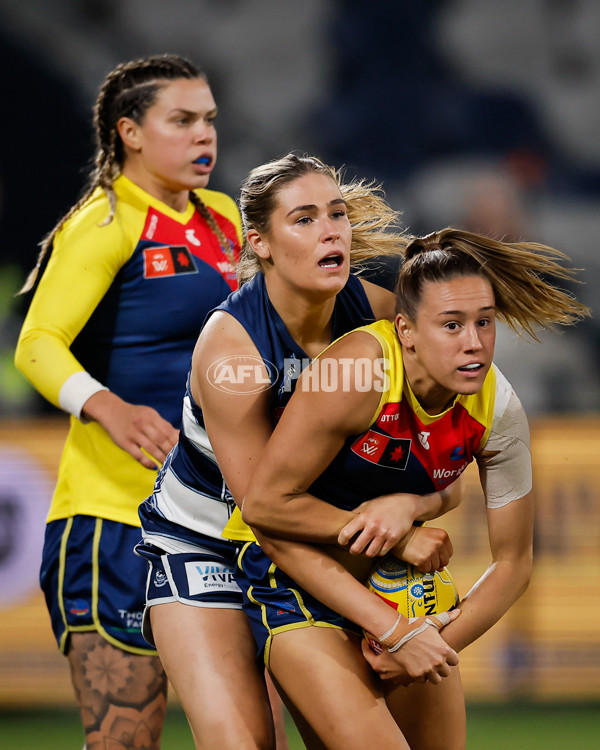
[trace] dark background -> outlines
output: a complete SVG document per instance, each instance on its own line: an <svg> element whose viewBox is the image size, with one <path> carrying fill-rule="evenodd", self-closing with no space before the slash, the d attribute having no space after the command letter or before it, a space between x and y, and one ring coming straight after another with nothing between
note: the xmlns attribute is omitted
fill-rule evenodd
<svg viewBox="0 0 600 750"><path fill-rule="evenodd" d="M219 161L210 185L236 196L241 181L252 167L294 149L311 152L352 174L381 181L393 206L401 211L409 231L421 234L451 223L503 237L531 239L558 247L569 254L586 284L574 290L581 299L595 306L600 268L596 246L600 230L600 5L592 0L538 0L528 3L505 0L382 0L369 4L355 0L218 0L27 0L0 0L0 57L2 65L2 114L0 121L0 412L19 415L48 409L11 366L12 352L28 299L12 296L36 259L38 243L75 201L84 186L92 155L91 111L101 79L119 62L154 53L182 53L207 71L219 108ZM504 330L499 334L496 360L522 398L529 414L600 410L600 332L594 319L558 336L542 334L542 345L521 341Z"/></svg>

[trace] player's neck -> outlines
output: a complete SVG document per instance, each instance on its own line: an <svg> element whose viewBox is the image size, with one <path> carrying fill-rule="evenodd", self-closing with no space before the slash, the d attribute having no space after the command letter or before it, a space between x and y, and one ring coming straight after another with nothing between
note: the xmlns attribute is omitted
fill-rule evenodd
<svg viewBox="0 0 600 750"><path fill-rule="evenodd" d="M315 295L311 297L304 293L295 293L287 289L282 289L276 284L270 284L267 278L267 288L271 302L277 311L288 331L296 343L312 358L316 356L327 346L331 343L332 333L331 323L335 304L335 295Z"/></svg>

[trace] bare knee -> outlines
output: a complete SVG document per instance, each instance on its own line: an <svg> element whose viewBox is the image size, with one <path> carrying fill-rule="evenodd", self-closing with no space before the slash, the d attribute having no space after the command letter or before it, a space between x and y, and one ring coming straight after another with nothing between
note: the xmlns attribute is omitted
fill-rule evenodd
<svg viewBox="0 0 600 750"><path fill-rule="evenodd" d="M310 746L335 749L356 750L373 747L383 750L408 750L408 746L385 703L375 676L362 656L358 640L338 629L312 627L284 632L276 635L271 648L270 668L286 696L286 701L295 718L300 715L299 729L305 739L318 740L318 744ZM305 735L305 726L310 728L309 734Z"/></svg>
<svg viewBox="0 0 600 750"><path fill-rule="evenodd" d="M452 669L451 675L443 680L439 685L423 684L413 684L407 687L392 687L387 691L386 700L391 712L404 734L412 750L464 750L466 743L466 717L464 697L458 667Z"/></svg>
<svg viewBox="0 0 600 750"><path fill-rule="evenodd" d="M247 620L241 611L202 608L176 603L152 606L150 613L155 641L172 685L177 693L190 724L197 750L245 750L273 750L275 746L273 724L263 670L257 667L255 656L256 648Z"/></svg>

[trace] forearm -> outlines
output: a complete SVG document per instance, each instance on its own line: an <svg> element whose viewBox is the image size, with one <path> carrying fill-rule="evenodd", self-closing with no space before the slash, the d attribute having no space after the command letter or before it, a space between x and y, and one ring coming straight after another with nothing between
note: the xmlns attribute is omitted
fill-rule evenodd
<svg viewBox="0 0 600 750"><path fill-rule="evenodd" d="M525 591L529 583L531 572L531 559L529 555L519 559L495 561L491 564L482 576L462 600L459 606L462 612L461 617L443 630L442 634L447 643L458 652L477 639L494 625L510 608Z"/></svg>
<svg viewBox="0 0 600 750"><path fill-rule="evenodd" d="M261 503L256 503L256 495L252 496L254 510L249 514L243 506L242 511L244 519L249 525L267 535L298 541L334 545L371 558L391 551L399 557L421 567L413 558L404 556L405 543L415 532L414 521L438 516L457 504L461 494L452 489L424 496L401 493L377 497L363 503L353 511L342 510L307 493L290 496L275 487L269 491L261 490ZM439 552L440 544L452 554L451 545L445 534L445 539L436 539L434 545ZM426 558L430 563L431 543L425 548L425 559L416 555L422 564ZM441 566L448 563L443 554ZM432 569L437 569L438 564L432 564Z"/></svg>
<svg viewBox="0 0 600 750"><path fill-rule="evenodd" d="M295 541L328 544L337 544L338 536L342 528L356 516L355 512L340 509L308 493L304 493L282 500L283 495L275 492L272 503L262 494L262 503L252 503L252 513L248 510L250 503L243 502L241 507L243 520L256 530L266 535Z"/></svg>
<svg viewBox="0 0 600 750"><path fill-rule="evenodd" d="M397 613L381 599L371 592L345 568L343 564L320 546L303 544L264 536L257 532L257 538L263 549L273 562L292 577L299 585L324 604L369 632L377 636L392 627L397 617Z"/></svg>
<svg viewBox="0 0 600 750"><path fill-rule="evenodd" d="M59 408L63 408L60 402L60 395L62 387L69 378L78 372L82 372L83 368L69 350L69 342L54 332L23 328L15 353L15 362L16 366L38 391L51 403Z"/></svg>
<svg viewBox="0 0 600 750"><path fill-rule="evenodd" d="M83 406L82 411L82 416L89 421L95 421L104 426L110 423L115 413L121 410L125 404L120 397L108 390L104 390L98 392L90 397Z"/></svg>
<svg viewBox="0 0 600 750"><path fill-rule="evenodd" d="M53 404L79 416L78 409L71 408L71 402L79 402L79 407L92 392L85 384L85 370L70 350L72 343L80 333L108 289L124 259L121 244L110 244L117 228L99 230L95 221L91 223L91 235L87 230L77 239L66 243L57 242L33 298L21 331L15 353L15 364L41 394ZM83 401L70 391L73 381L77 392L83 386Z"/></svg>
<svg viewBox="0 0 600 750"><path fill-rule="evenodd" d="M425 521L432 520L441 516L458 506L462 498L462 481L459 479L443 490L418 497L415 517L415 521Z"/></svg>
<svg viewBox="0 0 600 750"><path fill-rule="evenodd" d="M326 544L333 544L346 548L361 530L368 528L369 533L375 534L374 527L382 522L389 528L393 517L389 512L401 509L402 537L406 532L403 527L410 528L414 521L434 519L456 505L459 494L449 489L423 496L401 493L380 496L364 502L353 511L343 510L306 492L293 495L286 489L273 485L267 490L264 486L257 491L251 486L248 495L248 502L242 505L242 512L245 523L267 535L299 541ZM339 533L347 526L343 533Z"/></svg>

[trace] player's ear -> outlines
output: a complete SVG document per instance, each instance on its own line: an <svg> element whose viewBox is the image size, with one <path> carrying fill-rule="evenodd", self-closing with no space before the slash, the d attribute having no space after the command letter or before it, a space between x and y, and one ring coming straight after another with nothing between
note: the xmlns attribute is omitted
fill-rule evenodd
<svg viewBox="0 0 600 750"><path fill-rule="evenodd" d="M255 229L249 229L246 236L247 242L258 257L264 260L270 259L271 255L268 241Z"/></svg>
<svg viewBox="0 0 600 750"><path fill-rule="evenodd" d="M401 312L396 316L395 325L399 341L404 348L409 348L413 346L412 325L410 321Z"/></svg>
<svg viewBox="0 0 600 750"><path fill-rule="evenodd" d="M141 147L141 130L139 126L135 121L128 117L121 117L117 123L117 130L122 141L125 146L135 151L139 151Z"/></svg>

